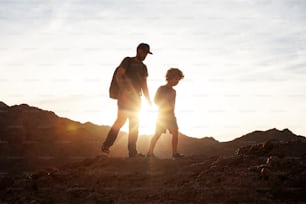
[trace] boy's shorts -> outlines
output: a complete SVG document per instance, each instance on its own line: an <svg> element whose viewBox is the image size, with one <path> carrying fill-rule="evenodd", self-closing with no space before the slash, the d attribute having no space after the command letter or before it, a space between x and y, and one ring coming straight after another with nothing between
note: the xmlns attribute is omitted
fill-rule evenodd
<svg viewBox="0 0 306 204"><path fill-rule="evenodd" d="M178 129L178 126L176 118L175 117L173 118L158 118L156 125L156 132L163 133L165 133L167 129L170 131L176 129Z"/></svg>

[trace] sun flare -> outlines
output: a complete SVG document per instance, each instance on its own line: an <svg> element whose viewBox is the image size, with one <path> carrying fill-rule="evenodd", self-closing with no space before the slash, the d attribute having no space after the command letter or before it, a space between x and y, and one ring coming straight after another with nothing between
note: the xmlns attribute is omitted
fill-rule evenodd
<svg viewBox="0 0 306 204"><path fill-rule="evenodd" d="M157 117L157 108L156 106L152 104L151 106L146 102L148 101L143 100L142 105L142 106L139 117L140 117L140 124L139 131L140 135L147 134L153 135L155 130L155 126Z"/></svg>

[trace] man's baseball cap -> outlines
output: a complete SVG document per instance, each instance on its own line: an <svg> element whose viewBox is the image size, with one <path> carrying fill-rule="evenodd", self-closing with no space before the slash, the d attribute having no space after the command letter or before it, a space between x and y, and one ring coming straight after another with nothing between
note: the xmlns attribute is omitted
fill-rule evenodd
<svg viewBox="0 0 306 204"><path fill-rule="evenodd" d="M150 51L150 46L148 44L144 43L140 43L137 47L137 49L141 49L145 51L150 54L154 54Z"/></svg>

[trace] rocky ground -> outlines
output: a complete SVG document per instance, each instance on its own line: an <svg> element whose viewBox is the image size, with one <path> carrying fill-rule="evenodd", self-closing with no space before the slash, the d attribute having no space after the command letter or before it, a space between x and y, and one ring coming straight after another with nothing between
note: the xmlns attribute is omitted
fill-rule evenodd
<svg viewBox="0 0 306 204"><path fill-rule="evenodd" d="M81 161L68 164L59 168L45 168L39 171L31 172L25 172L19 175L2 175L0 182L0 191L1 203L133 203L306 203L306 143L302 141L288 142L283 143L272 141L266 143L246 146L238 149L235 155L226 157L216 156L192 156L177 160L168 159L128 158L110 158L103 155Z"/></svg>

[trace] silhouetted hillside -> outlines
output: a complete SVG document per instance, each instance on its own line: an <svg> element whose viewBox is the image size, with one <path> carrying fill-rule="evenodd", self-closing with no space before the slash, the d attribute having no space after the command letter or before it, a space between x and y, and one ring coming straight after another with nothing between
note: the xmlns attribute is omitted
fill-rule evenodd
<svg viewBox="0 0 306 204"><path fill-rule="evenodd" d="M266 131L254 131L228 142L223 142L225 143L220 144L220 148L222 148L223 149L225 154L230 154L240 147L245 146L259 144L265 143L266 142L272 140L283 142L301 140L305 139L305 137L296 135L289 130L288 129L280 130L274 128Z"/></svg>
<svg viewBox="0 0 306 204"><path fill-rule="evenodd" d="M241 143L250 144L262 143L268 140L288 141L293 140L299 139L300 137L291 132L289 129L285 129L281 131L278 130L274 128L267 131L255 131L251 133L249 133L239 138L233 140L233 142L237 142Z"/></svg>
<svg viewBox="0 0 306 204"><path fill-rule="evenodd" d="M96 156L99 152L98 144L109 128L105 126L99 126L88 123L83 124L64 118L59 117L52 112L22 104L23 105L5 106L0 107L0 134L1 170L4 171L8 169L12 170L31 169L38 167L63 164L70 161L77 160L81 160L87 157Z"/></svg>
<svg viewBox="0 0 306 204"><path fill-rule="evenodd" d="M5 172L18 172L26 170L30 171L41 167L56 166L62 165L68 162L79 161L97 156L101 154L100 149L101 144L109 130L109 126L99 126L88 122L84 124L57 116L54 112L44 110L24 104L19 105L9 106L1 102L0 105L0 171ZM230 142L219 142L210 137L199 139L187 136L183 134L179 134L179 150L187 156L198 155L210 156L219 155L223 155L228 156L233 155L236 149L243 146L260 143L273 139L280 141L287 141L296 140L303 137L297 136L287 129L280 131L276 129L272 129L267 131L256 131L245 135ZM127 157L127 133L121 132L111 150L111 157ZM155 154L161 158L171 158L171 135L165 134L159 140L156 147ZM151 139L151 134L144 136L140 136L137 144L139 152L146 153Z"/></svg>
<svg viewBox="0 0 306 204"><path fill-rule="evenodd" d="M8 105L0 101L0 108L7 108L8 106Z"/></svg>
<svg viewBox="0 0 306 204"><path fill-rule="evenodd" d="M64 164L76 160L80 160L100 154L100 146L110 128L107 126L99 126L88 122L84 124L57 116L54 112L44 110L24 104L11 106L11 107L1 102L0 107L0 149L1 155L0 162L2 171L15 171L30 170L42 167ZM185 154L204 154L209 152L212 145L219 142L211 138L201 139L197 139L180 134L180 147ZM121 131L115 144L112 148L111 156L116 157L127 157L127 134ZM164 135L160 140L156 148L156 154L163 158L171 157L171 135ZM140 136L137 144L139 151L145 153L148 148L151 136Z"/></svg>

